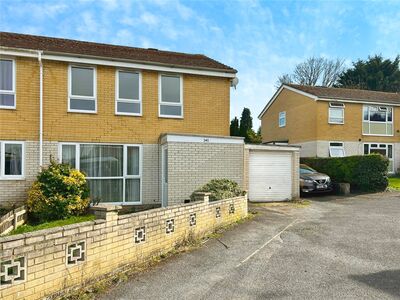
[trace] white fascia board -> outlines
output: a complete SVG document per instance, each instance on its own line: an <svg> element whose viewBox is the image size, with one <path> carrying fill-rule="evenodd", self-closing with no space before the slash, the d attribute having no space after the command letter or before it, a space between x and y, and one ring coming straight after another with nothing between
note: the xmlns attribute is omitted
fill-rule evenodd
<svg viewBox="0 0 400 300"><path fill-rule="evenodd" d="M161 140L162 144L171 142L184 143L202 143L223 144L244 144L244 139L225 137L201 136L193 135L166 134Z"/></svg>
<svg viewBox="0 0 400 300"><path fill-rule="evenodd" d="M279 95L283 89L286 89L302 95L312 99L315 101L318 100L318 97L309 93L304 92L297 89L284 84L276 91L276 92L267 104L257 118L261 120L262 117L269 108L273 103Z"/></svg>
<svg viewBox="0 0 400 300"><path fill-rule="evenodd" d="M251 150L268 151L277 151L277 152L281 151L285 151L296 152L300 151L301 146L294 145L288 146L268 145L255 145L247 144L246 146L245 144L245 149Z"/></svg>
<svg viewBox="0 0 400 300"><path fill-rule="evenodd" d="M385 102L361 100L360 101L350 100L343 100L339 98L330 98L332 99L324 98L319 98L316 100L320 101L335 102L351 103L360 104L382 105L380 106L400 106L400 102L399 104L393 103L385 103Z"/></svg>
<svg viewBox="0 0 400 300"><path fill-rule="evenodd" d="M103 58L98 58L62 55L54 54L47 54L43 51L42 59L45 60L62 61L72 63L95 65L113 66L115 67L158 71L163 72L200 75L207 76L231 78L235 78L237 74L228 72L218 71L178 67L168 66L164 66L155 64L135 63L118 60L107 60ZM17 49L12 49L4 47L0 47L0 55L18 56L27 57L37 57L37 51L33 50Z"/></svg>

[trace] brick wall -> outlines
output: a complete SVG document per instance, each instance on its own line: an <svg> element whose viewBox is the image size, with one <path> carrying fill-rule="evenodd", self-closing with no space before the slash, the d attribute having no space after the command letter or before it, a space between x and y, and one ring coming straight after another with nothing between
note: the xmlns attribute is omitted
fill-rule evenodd
<svg viewBox="0 0 400 300"><path fill-rule="evenodd" d="M212 179L217 178L227 178L236 181L239 185L243 186L243 144L204 143L168 142L168 205L180 203L189 198L193 191L194 191Z"/></svg>
<svg viewBox="0 0 400 300"><path fill-rule="evenodd" d="M99 207L95 212L99 219L98 220L24 234L0 238L0 263L2 267L0 274L0 298L4 300L19 299L39 299L69 287L76 286L88 280L92 280L99 276L110 273L131 263L143 262L170 250L178 243L192 235L196 237L200 237L220 226L230 224L247 215L247 196L240 197L208 203L208 196L203 196L203 201L173 206L167 209L161 208L138 213L123 215L118 215L114 207ZM7 275L7 270L14 267L16 275L11 277Z"/></svg>

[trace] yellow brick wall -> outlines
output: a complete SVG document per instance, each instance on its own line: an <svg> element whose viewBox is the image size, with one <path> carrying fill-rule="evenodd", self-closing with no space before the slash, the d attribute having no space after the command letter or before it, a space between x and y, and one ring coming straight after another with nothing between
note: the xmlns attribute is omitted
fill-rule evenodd
<svg viewBox="0 0 400 300"><path fill-rule="evenodd" d="M87 114L67 112L68 102L68 63L49 61L44 61L44 140L53 141L119 142L150 143L157 143L160 133L171 132L220 135L229 135L229 110L230 86L229 79L224 78L190 75L183 75L183 95L184 119L167 119L158 117L158 72L148 71L142 71L142 107L143 117L121 116L115 116L115 67L97 66L97 114ZM23 139L34 140L38 139L39 81L39 70L37 61L33 59L16 58L17 72L17 110L0 110L0 139Z"/></svg>
<svg viewBox="0 0 400 300"><path fill-rule="evenodd" d="M262 138L263 142L289 140L289 143L293 144L304 141L316 140L316 131L317 120L316 116L317 112L317 106L314 100L297 93L284 89L276 99L261 119L262 131ZM279 128L279 112L281 112L286 110L286 126Z"/></svg>

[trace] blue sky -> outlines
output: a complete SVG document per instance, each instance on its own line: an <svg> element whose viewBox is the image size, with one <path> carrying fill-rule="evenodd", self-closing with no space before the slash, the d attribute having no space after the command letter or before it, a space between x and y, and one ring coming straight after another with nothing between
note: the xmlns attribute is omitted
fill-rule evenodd
<svg viewBox="0 0 400 300"><path fill-rule="evenodd" d="M400 51L400 1L259 1L255 0L241 1L195 1L161 0L132 1L124 0L102 0L36 1L0 0L0 30L85 40L141 47L147 47L184 52L205 54L237 69L240 82L236 90L231 91L231 116L239 115L244 107L250 107L256 128L259 124L257 116L274 92L277 77L292 70L294 65L313 55L331 58L343 58L348 66L354 60L378 53L393 59Z"/></svg>

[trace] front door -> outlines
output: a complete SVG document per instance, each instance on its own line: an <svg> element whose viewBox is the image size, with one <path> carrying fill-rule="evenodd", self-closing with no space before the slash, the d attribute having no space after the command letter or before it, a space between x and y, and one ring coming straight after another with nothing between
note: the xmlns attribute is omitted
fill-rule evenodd
<svg viewBox="0 0 400 300"><path fill-rule="evenodd" d="M163 145L162 148L162 187L161 185L162 193L162 205L163 207L167 207L168 203L168 150L167 145Z"/></svg>

